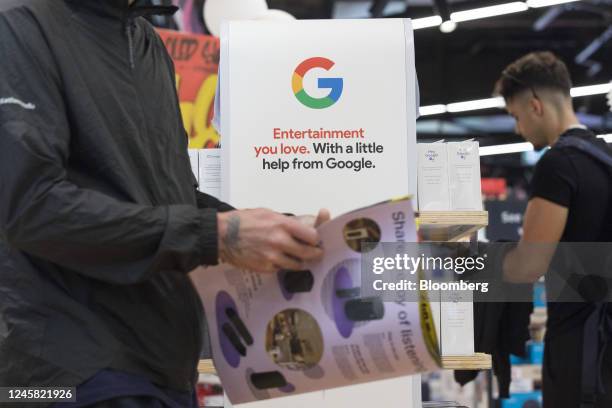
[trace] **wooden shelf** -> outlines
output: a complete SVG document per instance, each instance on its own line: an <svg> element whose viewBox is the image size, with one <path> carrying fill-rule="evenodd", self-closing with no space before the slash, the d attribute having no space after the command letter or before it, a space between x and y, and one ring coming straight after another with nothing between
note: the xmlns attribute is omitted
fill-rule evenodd
<svg viewBox="0 0 612 408"><path fill-rule="evenodd" d="M416 214L419 233L422 239L428 241L456 241L469 235L488 225L488 211L423 211ZM490 369L492 365L491 355L481 353L477 353L472 356L442 356L443 369L456 369L471 370ZM212 360L208 359L199 360L198 368L198 372L202 374L217 374Z"/></svg>
<svg viewBox="0 0 612 408"><path fill-rule="evenodd" d="M492 366L492 362L491 355L482 353L477 353L472 356L442 356L443 369L448 369L477 370L484 369L490 369ZM204 359L199 361L198 368L198 372L201 374L216 374L216 372L213 361L209 359Z"/></svg>
<svg viewBox="0 0 612 408"><path fill-rule="evenodd" d="M203 359L199 361L198 366L198 372L201 374L216 374L216 370L212 359Z"/></svg>
<svg viewBox="0 0 612 408"><path fill-rule="evenodd" d="M491 355L482 353L476 353L471 356L442 356L442 366L444 369L463 370L471 370L492 369L492 359Z"/></svg>
<svg viewBox="0 0 612 408"><path fill-rule="evenodd" d="M422 211L416 214L420 238L425 241L457 241L471 234L488 225L488 211Z"/></svg>

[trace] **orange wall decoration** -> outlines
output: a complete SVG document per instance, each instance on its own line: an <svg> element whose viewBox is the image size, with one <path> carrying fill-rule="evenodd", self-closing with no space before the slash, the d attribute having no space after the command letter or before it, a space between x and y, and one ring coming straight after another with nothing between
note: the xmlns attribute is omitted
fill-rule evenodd
<svg viewBox="0 0 612 408"><path fill-rule="evenodd" d="M174 62L176 75L176 81L182 117L186 132L189 136L189 148L197 149L218 147L220 138L211 123L213 113L214 99L218 75L219 51L219 39L214 36L186 34L175 31L158 29L157 30Z"/></svg>

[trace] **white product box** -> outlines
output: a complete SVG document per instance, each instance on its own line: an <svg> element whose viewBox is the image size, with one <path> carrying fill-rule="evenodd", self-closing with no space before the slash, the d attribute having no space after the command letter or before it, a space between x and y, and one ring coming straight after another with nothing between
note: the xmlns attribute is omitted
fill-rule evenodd
<svg viewBox="0 0 612 408"><path fill-rule="evenodd" d="M430 291L428 294L430 300L430 304L438 338L438 342L442 356L470 356L475 353L474 344L474 327L473 304L473 296L471 292L456 292L452 294L446 293L442 296L441 292Z"/></svg>
<svg viewBox="0 0 612 408"><path fill-rule="evenodd" d="M445 143L438 142L436 143L421 143L417 144L418 150L418 193L419 209L422 211L445 211L450 210L450 201L448 163L447 147Z"/></svg>
<svg viewBox="0 0 612 408"><path fill-rule="evenodd" d="M513 378L510 385L510 390L509 390L511 394L520 393L525 393L534 391L534 383L533 379L527 378Z"/></svg>
<svg viewBox="0 0 612 408"><path fill-rule="evenodd" d="M199 190L205 193L213 196L217 198L221 198L221 153L219 148L215 148L211 149L199 149Z"/></svg>
<svg viewBox="0 0 612 408"><path fill-rule="evenodd" d="M457 301L443 301L440 305L440 345L442 356L469 356L475 354L474 345L474 328L473 299L472 292L456 292Z"/></svg>
<svg viewBox="0 0 612 408"><path fill-rule="evenodd" d="M479 211L483 209L482 205L480 175L479 147L478 142L470 141L463 142L447 142L450 200L451 210L468 211Z"/></svg>

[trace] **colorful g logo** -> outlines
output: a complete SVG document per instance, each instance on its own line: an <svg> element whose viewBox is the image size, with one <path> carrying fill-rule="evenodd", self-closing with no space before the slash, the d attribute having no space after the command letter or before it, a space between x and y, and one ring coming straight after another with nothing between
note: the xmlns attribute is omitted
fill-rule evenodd
<svg viewBox="0 0 612 408"><path fill-rule="evenodd" d="M334 66L334 62L326 58L320 57L313 57L306 60L299 64L295 70L292 79L292 88L297 99L304 105L310 108L317 109L321 109L329 107L337 102L342 93L343 87L343 78L318 78L318 87L322 89L330 89L330 93L326 97L320 98L313 98L307 94L303 87L303 79L307 72L314 68L322 68L328 71Z"/></svg>

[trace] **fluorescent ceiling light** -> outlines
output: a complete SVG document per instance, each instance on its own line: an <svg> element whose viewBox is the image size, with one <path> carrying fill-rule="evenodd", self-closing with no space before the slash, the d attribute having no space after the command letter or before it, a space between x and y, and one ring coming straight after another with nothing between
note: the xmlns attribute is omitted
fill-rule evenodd
<svg viewBox="0 0 612 408"><path fill-rule="evenodd" d="M526 142L521 143L514 143L510 144L498 145L479 147L479 156L485 156L503 154L515 153L529 151L533 150L533 144Z"/></svg>
<svg viewBox="0 0 612 408"><path fill-rule="evenodd" d="M438 105L420 106L419 111L420 116L434 115L444 113L447 111L446 105L440 104Z"/></svg>
<svg viewBox="0 0 612 408"><path fill-rule="evenodd" d="M505 105L504 101L502 97L497 97L495 98L491 98L453 103L447 105L447 111L452 113L482 109L493 108L503 108Z"/></svg>
<svg viewBox="0 0 612 408"><path fill-rule="evenodd" d="M435 16L426 17L422 18L412 19L412 24L413 30L439 26L443 21L440 16L437 15Z"/></svg>
<svg viewBox="0 0 612 408"><path fill-rule="evenodd" d="M453 113L460 112L493 108L505 108L505 103L502 97L495 98L491 98L453 103L446 105L439 104L435 105L424 106L420 108L420 116L434 115L449 112ZM570 93L572 97L578 97L602 94L612 92L612 82L610 83L576 87L572 88Z"/></svg>
<svg viewBox="0 0 612 408"><path fill-rule="evenodd" d="M496 16L520 12L528 10L527 4L523 2L512 2L498 5L479 8L451 13L450 17L452 22L460 22Z"/></svg>
<svg viewBox="0 0 612 408"><path fill-rule="evenodd" d="M581 0L528 0L525 2L519 1L491 6L467 10L451 13L449 22L444 22L442 18L438 15L421 18L412 19L413 30L435 27L445 24L443 32L453 32L456 26L449 23L454 23L479 19L514 13L526 11L530 8L538 8L578 1Z"/></svg>
<svg viewBox="0 0 612 408"><path fill-rule="evenodd" d="M604 94L610 92L612 89L612 83L605 83L607 84L602 84L586 86L572 88L570 93L572 97L588 96L591 95Z"/></svg>
<svg viewBox="0 0 612 408"><path fill-rule="evenodd" d="M579 0L527 0L526 3L529 7L534 8L544 7L556 5L561 4L578 1Z"/></svg>
<svg viewBox="0 0 612 408"><path fill-rule="evenodd" d="M527 142L523 142L521 143L517 143L479 147L479 155L484 156L515 153L530 151L534 150L532 144ZM612 143L612 134L604 134L602 135L598 135L597 137L602 139L608 143Z"/></svg>
<svg viewBox="0 0 612 408"><path fill-rule="evenodd" d="M441 32L446 33L450 33L454 31L457 27L457 26L456 22L448 20L449 21L444 21L439 27Z"/></svg>
<svg viewBox="0 0 612 408"><path fill-rule="evenodd" d="M602 139L607 143L612 143L612 134L604 134L602 135L598 135L597 137Z"/></svg>

